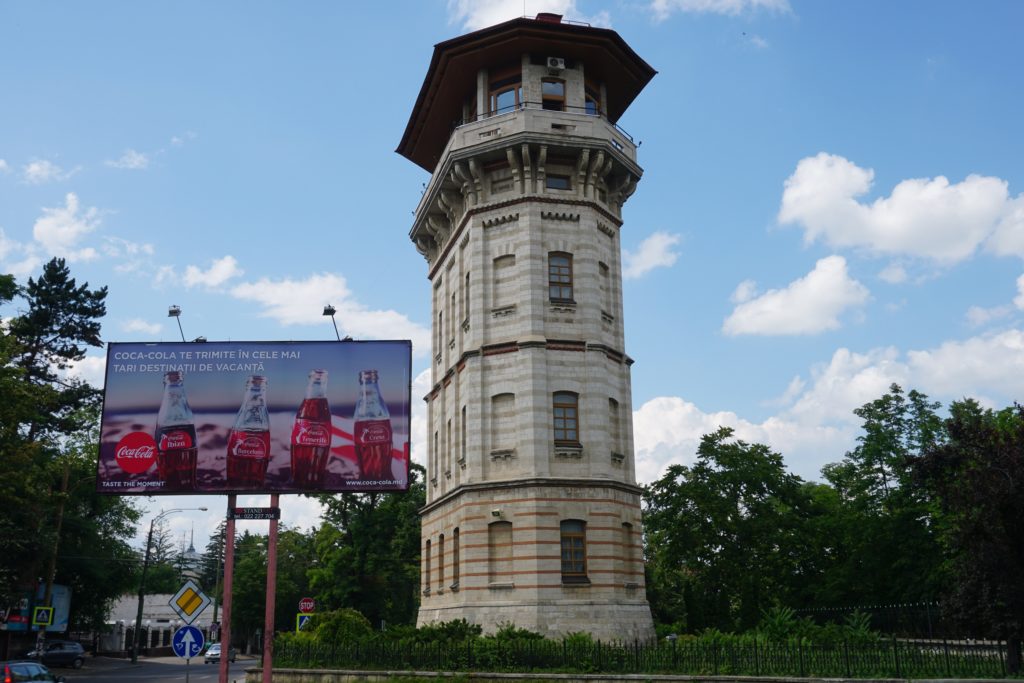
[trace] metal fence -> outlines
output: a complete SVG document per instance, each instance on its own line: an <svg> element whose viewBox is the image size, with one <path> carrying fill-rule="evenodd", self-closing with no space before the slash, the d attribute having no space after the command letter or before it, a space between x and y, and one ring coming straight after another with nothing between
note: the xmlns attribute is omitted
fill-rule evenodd
<svg viewBox="0 0 1024 683"><path fill-rule="evenodd" d="M286 668L329 669L608 673L827 677L966 678L993 678L1006 676L1006 646L1000 642L970 643L928 640L915 641L894 639L866 644L815 645L772 643L715 644L683 640L645 644L480 638L457 642L424 643L378 639L319 646L281 642L275 646L275 665Z"/></svg>

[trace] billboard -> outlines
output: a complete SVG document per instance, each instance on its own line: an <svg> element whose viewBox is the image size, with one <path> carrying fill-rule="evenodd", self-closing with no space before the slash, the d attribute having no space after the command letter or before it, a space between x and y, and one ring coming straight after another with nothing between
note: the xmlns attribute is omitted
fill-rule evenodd
<svg viewBox="0 0 1024 683"><path fill-rule="evenodd" d="M225 493L295 493L400 490L408 489L411 373L411 341L292 342L108 343L97 487L99 493L134 495Z"/></svg>

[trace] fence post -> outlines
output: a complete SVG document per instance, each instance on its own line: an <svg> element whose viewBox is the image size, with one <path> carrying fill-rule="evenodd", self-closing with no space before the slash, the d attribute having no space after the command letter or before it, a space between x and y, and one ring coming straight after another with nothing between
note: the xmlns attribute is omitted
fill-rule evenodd
<svg viewBox="0 0 1024 683"><path fill-rule="evenodd" d="M949 647L948 643L945 636L943 638L944 653L944 657L946 669L946 673L947 677L952 677L951 670Z"/></svg>
<svg viewBox="0 0 1024 683"><path fill-rule="evenodd" d="M805 676L805 671L803 654L802 643L802 638L798 640L798 654L799 668L800 676L803 677Z"/></svg>
<svg viewBox="0 0 1024 683"><path fill-rule="evenodd" d="M672 667L674 673L678 667L677 652L677 639L673 637L672 641Z"/></svg>
<svg viewBox="0 0 1024 683"><path fill-rule="evenodd" d="M755 676L760 676L758 655L757 642L756 636L753 642L754 659L755 671Z"/></svg>
<svg viewBox="0 0 1024 683"><path fill-rule="evenodd" d="M893 655L895 667L896 676L897 678L901 677L899 658L898 651L898 646L897 641L895 635L892 636Z"/></svg>
<svg viewBox="0 0 1024 683"><path fill-rule="evenodd" d="M844 654L844 658L846 677L851 679L851 672L849 652L849 647L848 642L844 640L843 644Z"/></svg>
<svg viewBox="0 0 1024 683"><path fill-rule="evenodd" d="M597 656L596 658L597 662L598 672L603 670L601 663L601 642L599 639L596 644L596 648Z"/></svg>
<svg viewBox="0 0 1024 683"><path fill-rule="evenodd" d="M635 658L635 672L638 673L641 671L640 662L640 653L639 642L636 638L634 642Z"/></svg>
<svg viewBox="0 0 1024 683"><path fill-rule="evenodd" d="M714 643L712 646L713 664L713 671L714 675L718 676L718 644Z"/></svg>
<svg viewBox="0 0 1024 683"><path fill-rule="evenodd" d="M1003 651L1003 645L1001 641L999 641L997 647L1000 659L1002 674L1005 677L1007 674L1006 663ZM1007 646L1009 645L1009 641L1007 641Z"/></svg>

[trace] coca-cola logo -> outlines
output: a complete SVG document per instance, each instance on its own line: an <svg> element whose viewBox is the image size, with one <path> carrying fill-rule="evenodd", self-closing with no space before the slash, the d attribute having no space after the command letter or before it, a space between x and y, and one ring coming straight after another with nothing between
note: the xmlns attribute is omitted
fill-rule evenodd
<svg viewBox="0 0 1024 683"><path fill-rule="evenodd" d="M160 450L165 450L187 449L192 447L192 437L187 431L174 431L163 434L160 439Z"/></svg>
<svg viewBox="0 0 1024 683"><path fill-rule="evenodd" d="M115 459L119 467L124 471L131 474L140 474L147 471L152 466L156 459L156 444L152 436L145 432L134 431L127 434L118 442L115 452Z"/></svg>
<svg viewBox="0 0 1024 683"><path fill-rule="evenodd" d="M233 454L238 457L251 458L266 458L267 454L267 446L263 441L255 437L248 437L236 443L234 447Z"/></svg>

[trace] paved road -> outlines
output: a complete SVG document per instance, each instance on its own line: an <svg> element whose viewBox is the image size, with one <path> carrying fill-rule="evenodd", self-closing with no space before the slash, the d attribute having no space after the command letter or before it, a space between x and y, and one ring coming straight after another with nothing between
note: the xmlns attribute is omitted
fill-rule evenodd
<svg viewBox="0 0 1024 683"><path fill-rule="evenodd" d="M69 683L184 683L186 676L186 660L175 657L157 657L140 659L138 664L131 664L130 660L111 658L98 657L87 659L85 666L78 670L54 667L52 671L57 675L64 676ZM188 674L189 683L217 683L219 666L213 663L204 665L202 657L189 659ZM259 666L258 660L240 657L236 662L230 665L229 674L229 681L241 683L245 680L245 669Z"/></svg>

